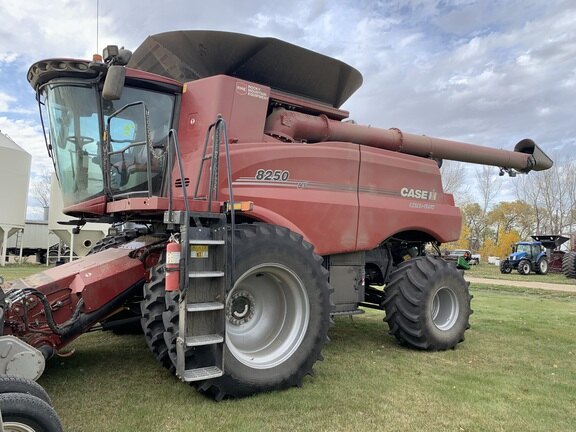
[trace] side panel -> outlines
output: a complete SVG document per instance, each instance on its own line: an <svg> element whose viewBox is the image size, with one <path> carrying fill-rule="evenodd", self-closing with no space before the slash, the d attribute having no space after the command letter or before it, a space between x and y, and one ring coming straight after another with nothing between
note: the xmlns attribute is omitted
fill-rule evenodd
<svg viewBox="0 0 576 432"><path fill-rule="evenodd" d="M255 205L254 216L267 222L283 225L300 233L315 246L317 253L323 255L354 251L356 244L356 234L358 218L357 184L359 164L359 145L344 143L303 144L274 142L276 143L236 144L232 146L232 162L234 197L235 201L244 200L253 201ZM227 199L228 191L224 168L224 159L221 160L221 171L220 196Z"/></svg>
<svg viewBox="0 0 576 432"><path fill-rule="evenodd" d="M442 242L457 240L460 234L461 224L461 215L459 209L455 207L451 195L443 193L439 169L435 161L385 150L361 146L361 160L359 184L359 222L357 250L371 250L382 241L399 232L413 230L423 231Z"/></svg>
<svg viewBox="0 0 576 432"><path fill-rule="evenodd" d="M340 313L354 311L358 308L358 304L364 300L365 289L364 284L364 276L365 256L365 252L356 252L354 253L333 255L329 257L330 283L334 290L332 297L335 306L334 313Z"/></svg>
<svg viewBox="0 0 576 432"><path fill-rule="evenodd" d="M253 142L260 142L264 140L263 134L270 92L269 88L227 76L220 75L187 83L182 94L178 133L180 147L183 158L184 174L192 188L196 182L200 162L199 155L202 151L209 126L214 123L219 115L226 121L228 128L228 136L232 147L238 143ZM181 177L176 163L173 169L173 183ZM209 169L203 171L201 186L207 185ZM182 196L182 190L180 186L175 189L175 196ZM211 151L212 137L209 142L208 155Z"/></svg>

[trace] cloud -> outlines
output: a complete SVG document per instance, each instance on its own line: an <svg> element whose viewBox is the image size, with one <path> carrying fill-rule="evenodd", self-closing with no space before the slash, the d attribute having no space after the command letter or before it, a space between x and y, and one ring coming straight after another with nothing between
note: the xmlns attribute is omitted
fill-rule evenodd
<svg viewBox="0 0 576 432"><path fill-rule="evenodd" d="M418 127L423 133L437 133L452 137L483 136L492 146L499 137L503 147L516 136L528 134L540 139L547 145L569 131L575 132L575 126L568 113L573 102L565 88L573 85L576 67L576 36L573 31L576 12L552 5L547 13L540 17L523 17L526 21L495 31L471 35L466 38L447 39L445 44L430 44L430 38L422 37L411 42L410 50L404 51L391 48L385 56L374 56L364 64L365 86L358 93L359 98L349 104L356 114L374 124L385 120L400 127ZM401 20L389 32L393 40L401 38L405 21ZM550 125L543 123L553 119L566 128L563 132L550 135ZM500 11L493 27L501 27L502 17L513 9ZM442 33L432 37L443 39ZM439 21L439 17L433 17L432 22Z"/></svg>
<svg viewBox="0 0 576 432"><path fill-rule="evenodd" d="M41 127L36 121L30 120L13 120L9 119L5 116L0 116L0 130L12 140L26 151L32 155L32 172L42 172L42 170L51 169L52 163L47 154L44 138Z"/></svg>
<svg viewBox="0 0 576 432"><path fill-rule="evenodd" d="M9 109L10 104L16 101L16 98L2 92L0 92L0 112L7 112Z"/></svg>
<svg viewBox="0 0 576 432"><path fill-rule="evenodd" d="M182 29L223 30L278 38L340 59L361 70L365 84L344 106L358 122L383 127L399 127L409 132L420 133L509 149L523 137L532 137L548 151L565 149L576 144L576 123L573 119L573 97L576 87L576 13L571 0L536 1L406 0L399 2L363 0L294 0L288 9L285 3L249 0L193 2L166 0L160 8L155 0L128 1L100 0L99 36L96 40L96 1L54 0L50 2L0 2L0 16L4 17L0 35L0 127L37 159L33 169L49 163L34 106L34 96L25 80L26 69L34 62L48 57L73 57L90 58L92 53L108 44L118 44L134 50L149 34Z"/></svg>
<svg viewBox="0 0 576 432"><path fill-rule="evenodd" d="M18 58L18 54L13 52L0 52L0 63L10 63L14 61Z"/></svg>

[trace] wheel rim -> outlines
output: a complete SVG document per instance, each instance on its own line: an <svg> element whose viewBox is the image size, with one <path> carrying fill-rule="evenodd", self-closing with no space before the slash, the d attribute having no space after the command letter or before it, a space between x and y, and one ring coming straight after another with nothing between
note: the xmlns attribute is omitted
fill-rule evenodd
<svg viewBox="0 0 576 432"><path fill-rule="evenodd" d="M310 316L310 311L308 297L303 283L293 271L282 265L274 263L268 263L253 267L240 277L228 295L226 309L227 323L226 327L227 345L234 357L247 366L258 369L266 369L274 367L282 363L290 357L300 345L306 333Z"/></svg>
<svg viewBox="0 0 576 432"><path fill-rule="evenodd" d="M546 261L542 261L540 265L540 268L541 272L546 272L548 268L548 263Z"/></svg>
<svg viewBox="0 0 576 432"><path fill-rule="evenodd" d="M524 264L522 268L523 269L523 273L527 274L528 272L529 274L530 269L528 264Z"/></svg>
<svg viewBox="0 0 576 432"><path fill-rule="evenodd" d="M37 432L33 428L25 424L17 422L7 422L2 424L4 432Z"/></svg>
<svg viewBox="0 0 576 432"><path fill-rule="evenodd" d="M456 322L459 315L459 304L456 296L452 289L446 287L442 287L435 293L431 308L433 324L439 329L445 331L451 329Z"/></svg>

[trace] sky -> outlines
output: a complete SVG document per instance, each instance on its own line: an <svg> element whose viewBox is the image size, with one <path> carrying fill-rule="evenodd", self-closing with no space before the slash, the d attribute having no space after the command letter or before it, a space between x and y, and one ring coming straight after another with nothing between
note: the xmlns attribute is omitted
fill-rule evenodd
<svg viewBox="0 0 576 432"><path fill-rule="evenodd" d="M35 96L25 77L30 64L42 59L57 57L89 59L109 43L133 50L149 35L172 30L222 30L276 38L340 59L359 70L363 74L364 84L343 106L357 123L387 128L398 127L405 131L512 150L518 140L532 138L558 163L576 150L576 2L572 0L408 0L386 1L350 0L295 0L288 2L245 0L210 1L182 0L26 0L0 0L0 130L32 155L32 183L51 165L45 147ZM28 218L41 218L42 212L38 203L29 199Z"/></svg>

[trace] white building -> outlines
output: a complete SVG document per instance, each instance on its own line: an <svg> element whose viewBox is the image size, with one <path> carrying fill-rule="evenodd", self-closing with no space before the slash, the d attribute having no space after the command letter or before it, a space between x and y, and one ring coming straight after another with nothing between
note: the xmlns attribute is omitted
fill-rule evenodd
<svg viewBox="0 0 576 432"><path fill-rule="evenodd" d="M24 150L8 137L0 132L0 266L4 266L6 261L6 256L9 238L24 228L25 224L26 213L31 161L31 155Z"/></svg>

